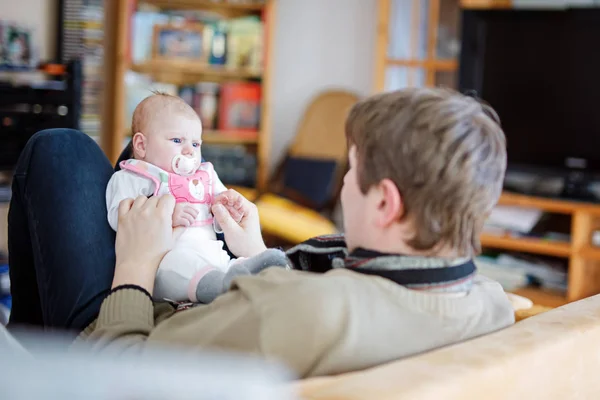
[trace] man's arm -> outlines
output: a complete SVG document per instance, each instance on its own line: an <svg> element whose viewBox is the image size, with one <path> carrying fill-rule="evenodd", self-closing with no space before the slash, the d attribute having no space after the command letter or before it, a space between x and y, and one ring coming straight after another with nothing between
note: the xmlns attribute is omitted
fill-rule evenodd
<svg viewBox="0 0 600 400"><path fill-rule="evenodd" d="M102 304L99 315L91 332L84 339L90 341L92 350L97 351L110 351L116 354L131 353L140 353L146 345L147 339L154 327L153 303L149 294L143 288L132 286L123 286L115 288Z"/></svg>
<svg viewBox="0 0 600 400"><path fill-rule="evenodd" d="M305 273L271 269L256 276L236 278L232 290L220 296L209 306L202 306L183 311L174 318L168 318L155 327L151 299L139 289L118 289L104 301L94 331L87 337L94 341L93 349L105 351L115 351L119 354L140 352L148 346L159 346L164 343L176 346L186 346L192 349L215 349L253 354L285 365L299 377L312 375L321 368L329 353L337 344L346 327L347 311L343 301L322 302L327 293L321 293L323 288Z"/></svg>

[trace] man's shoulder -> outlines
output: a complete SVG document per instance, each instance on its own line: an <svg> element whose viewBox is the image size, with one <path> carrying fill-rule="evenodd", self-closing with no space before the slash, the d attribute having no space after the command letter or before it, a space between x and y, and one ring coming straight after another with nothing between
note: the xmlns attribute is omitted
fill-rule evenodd
<svg viewBox="0 0 600 400"><path fill-rule="evenodd" d="M294 270L289 270L273 267L265 270L257 276L240 278L236 280L236 286L252 298L267 303L274 302L280 305L286 303L295 308L308 308L321 306L326 304L332 307L344 307L358 292L374 288L378 289L382 284L387 287L387 282L381 278L357 273L344 269L338 269L323 273L317 273ZM388 284L396 285L392 281Z"/></svg>

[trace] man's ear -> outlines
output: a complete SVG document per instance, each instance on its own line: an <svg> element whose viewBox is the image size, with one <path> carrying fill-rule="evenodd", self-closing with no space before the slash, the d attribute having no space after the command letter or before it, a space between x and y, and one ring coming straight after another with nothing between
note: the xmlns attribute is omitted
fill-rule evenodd
<svg viewBox="0 0 600 400"><path fill-rule="evenodd" d="M146 155L146 139L144 135L140 132L136 132L133 137L132 140L132 145L133 155L131 155L135 158L144 158Z"/></svg>
<svg viewBox="0 0 600 400"><path fill-rule="evenodd" d="M378 224L382 227L388 226L395 222L398 222L403 216L405 211L402 197L396 185L389 179L383 179L378 185L379 198L378 209Z"/></svg>

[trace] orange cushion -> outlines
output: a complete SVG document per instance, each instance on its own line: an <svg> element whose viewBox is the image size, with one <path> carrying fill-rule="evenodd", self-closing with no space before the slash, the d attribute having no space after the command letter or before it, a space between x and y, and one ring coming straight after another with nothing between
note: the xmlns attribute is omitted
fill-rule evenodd
<svg viewBox="0 0 600 400"><path fill-rule="evenodd" d="M291 243L297 244L315 236L337 233L338 231L335 225L328 219L316 212L277 195L269 194L265 194L258 199L255 203L258 209L261 225L263 232L273 236L281 238Z"/></svg>

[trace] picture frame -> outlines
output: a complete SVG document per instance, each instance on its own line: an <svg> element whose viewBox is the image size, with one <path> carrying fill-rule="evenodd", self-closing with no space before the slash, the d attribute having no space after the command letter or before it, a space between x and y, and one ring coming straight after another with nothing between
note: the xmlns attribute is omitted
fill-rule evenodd
<svg viewBox="0 0 600 400"><path fill-rule="evenodd" d="M190 61L204 63L208 63L208 52L205 46L205 28L203 24L197 23L188 23L190 24L180 25L167 24L154 26L153 31L152 60L167 60Z"/></svg>
<svg viewBox="0 0 600 400"><path fill-rule="evenodd" d="M0 65L16 68L26 68L33 66L32 35L29 29L16 25L3 22L0 21Z"/></svg>

